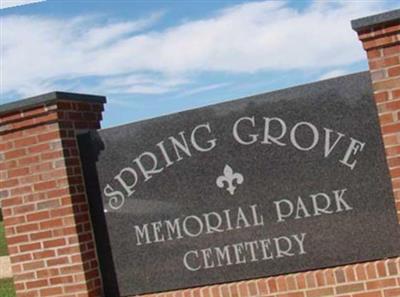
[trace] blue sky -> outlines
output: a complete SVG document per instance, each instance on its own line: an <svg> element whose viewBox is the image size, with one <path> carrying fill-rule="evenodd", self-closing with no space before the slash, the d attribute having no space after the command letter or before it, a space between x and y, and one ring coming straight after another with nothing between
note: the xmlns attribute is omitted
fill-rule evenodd
<svg viewBox="0 0 400 297"><path fill-rule="evenodd" d="M106 95L108 99L102 127L112 126L287 87L368 69L365 54L350 24L350 20L388 10L400 8L399 1L182 1L147 1L49 0L45 1L13 0L1 0L1 104L55 90ZM28 2L36 3L16 6Z"/></svg>

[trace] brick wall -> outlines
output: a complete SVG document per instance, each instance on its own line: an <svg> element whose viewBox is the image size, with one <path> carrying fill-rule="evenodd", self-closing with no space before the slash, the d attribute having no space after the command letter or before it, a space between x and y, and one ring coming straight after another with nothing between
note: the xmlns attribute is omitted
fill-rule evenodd
<svg viewBox="0 0 400 297"><path fill-rule="evenodd" d="M360 31L359 36L367 53L370 70L373 83L374 93L379 115L389 168L391 173L393 186L399 218L400 218L400 19L397 24L393 24L389 26L378 26Z"/></svg>
<svg viewBox="0 0 400 297"><path fill-rule="evenodd" d="M308 272L221 285L157 294L143 295L147 297L153 296L162 297L248 297L252 296L275 297L317 297L326 296L349 297L400 297L400 257L391 259ZM367 53L373 85L387 157L388 164L391 174L398 215L400 219L400 16L387 22L380 23L357 30L360 38Z"/></svg>
<svg viewBox="0 0 400 297"><path fill-rule="evenodd" d="M101 296L101 284L97 258L82 175L76 136L77 132L83 129L98 129L104 104L63 100L59 93L53 93L53 102L40 104L28 109L22 107L6 114L0 114L0 169L1 181L0 185L5 229L16 289L18 297L63 296L67 297Z"/></svg>

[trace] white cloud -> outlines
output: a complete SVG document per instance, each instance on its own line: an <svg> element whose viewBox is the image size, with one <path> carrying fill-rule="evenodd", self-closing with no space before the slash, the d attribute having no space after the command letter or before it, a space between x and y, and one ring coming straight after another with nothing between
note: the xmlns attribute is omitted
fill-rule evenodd
<svg viewBox="0 0 400 297"><path fill-rule="evenodd" d="M42 2L44 2L47 0L0 0L0 9L4 9L13 7L25 5Z"/></svg>
<svg viewBox="0 0 400 297"><path fill-rule="evenodd" d="M337 69L335 70L329 71L320 76L319 80L324 80L336 77L342 76L348 73L346 70L341 69Z"/></svg>
<svg viewBox="0 0 400 297"><path fill-rule="evenodd" d="M235 73L246 73L269 70L320 69L331 67L341 67L360 60L365 56L360 44L350 26L351 19L376 13L386 8L384 2L356 1L315 1L313 5L301 11L293 9L285 2L266 1L247 3L233 6L207 18L189 21L160 31L151 30L151 26L160 18L160 13L131 22L105 22L101 18L83 17L68 19L57 19L45 16L27 16L11 15L3 17L3 27L1 48L3 57L2 74L2 92L16 92L21 95L33 95L36 89L31 86L55 86L58 81L81 78L81 84L85 83L85 77L98 80L99 87L107 86L111 90L128 93L163 93L183 86L193 74L212 71ZM151 83L129 82L122 84L121 79L126 75L136 77L144 74L153 79ZM68 83L63 83L64 88L68 89Z"/></svg>
<svg viewBox="0 0 400 297"><path fill-rule="evenodd" d="M177 77L162 77L153 75L136 74L124 75L115 77L107 78L100 80L99 84L95 85L95 89L112 94L118 93L122 94L127 93L154 94L161 94L175 90L179 87L188 83L189 83L189 80Z"/></svg>
<svg viewBox="0 0 400 297"><path fill-rule="evenodd" d="M225 87L231 84L229 83L219 83L215 84L212 84L194 88L188 90L181 93L180 94L179 96L182 97L192 95L209 91Z"/></svg>

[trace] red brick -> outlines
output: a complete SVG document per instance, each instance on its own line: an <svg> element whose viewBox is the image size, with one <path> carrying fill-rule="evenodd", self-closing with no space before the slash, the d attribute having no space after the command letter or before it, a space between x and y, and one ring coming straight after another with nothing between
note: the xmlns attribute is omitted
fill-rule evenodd
<svg viewBox="0 0 400 297"><path fill-rule="evenodd" d="M15 279L14 281L14 286L15 290L21 290L19 291L25 290L25 287L23 283L18 283Z"/></svg>
<svg viewBox="0 0 400 297"><path fill-rule="evenodd" d="M37 250L41 248L41 244L39 243L30 243L28 244L24 244L19 246L19 249L22 251L20 252L25 252L30 251Z"/></svg>
<svg viewBox="0 0 400 297"><path fill-rule="evenodd" d="M74 214L73 213L73 211L72 207L68 206L68 207L54 209L50 211L51 218L52 217L63 217Z"/></svg>
<svg viewBox="0 0 400 297"><path fill-rule="evenodd" d="M396 177L400 177L400 168L393 168L395 169L391 169L390 172L391 177L396 178Z"/></svg>
<svg viewBox="0 0 400 297"><path fill-rule="evenodd" d="M278 294L277 297L303 297L305 296L303 292L294 292L292 293Z"/></svg>
<svg viewBox="0 0 400 297"><path fill-rule="evenodd" d="M19 235L17 236L7 237L7 244L10 245L14 245L20 243L28 242L28 236L26 235Z"/></svg>
<svg viewBox="0 0 400 297"><path fill-rule="evenodd" d="M286 280L284 276L280 276L276 278L277 287L278 291L287 291L287 285Z"/></svg>
<svg viewBox="0 0 400 297"><path fill-rule="evenodd" d="M41 142L53 140L59 139L60 133L59 135L59 131L51 131L53 132L44 133L46 134L41 134L37 136L39 141Z"/></svg>
<svg viewBox="0 0 400 297"><path fill-rule="evenodd" d="M387 133L391 133L400 132L400 123L395 123L397 124L386 125L388 126L382 127L382 133L386 134Z"/></svg>
<svg viewBox="0 0 400 297"><path fill-rule="evenodd" d="M23 148L19 148L21 149L18 149L6 152L4 154L5 159L9 160L12 159L24 156L26 155L26 150Z"/></svg>
<svg viewBox="0 0 400 297"><path fill-rule="evenodd" d="M21 139L15 140L14 144L16 148L20 147L23 147L32 145L37 143L37 138L33 136L31 137L26 137Z"/></svg>
<svg viewBox="0 0 400 297"><path fill-rule="evenodd" d="M399 57L397 56L393 56L395 57L385 57L381 59L379 59L373 60L369 62L370 68L371 70L382 69L387 67L394 66L399 64Z"/></svg>
<svg viewBox="0 0 400 297"><path fill-rule="evenodd" d="M60 275L60 272L58 268L44 268L46 269L41 269L36 271L36 273L38 278L47 278L51 276L56 276Z"/></svg>
<svg viewBox="0 0 400 297"><path fill-rule="evenodd" d="M22 176L26 175L30 173L30 171L28 167L24 167L26 168L20 168L12 170L10 170L7 172L8 178L13 178Z"/></svg>
<svg viewBox="0 0 400 297"><path fill-rule="evenodd" d="M384 47L383 50L383 55L386 56L396 55L400 55L400 45L392 45L394 46Z"/></svg>
<svg viewBox="0 0 400 297"><path fill-rule="evenodd" d="M49 211L40 211L38 212L37 212L27 215L27 220L30 222L41 221L49 218L50 216Z"/></svg>
<svg viewBox="0 0 400 297"><path fill-rule="evenodd" d="M5 226L9 227L10 226L19 224L24 223L25 223L25 216L13 216L11 217L6 217L2 218L4 219ZM6 230L7 232L7 229Z"/></svg>
<svg viewBox="0 0 400 297"><path fill-rule="evenodd" d="M400 98L400 89L396 90L393 90L392 93L393 98L396 99Z"/></svg>
<svg viewBox="0 0 400 297"><path fill-rule="evenodd" d="M13 210L14 214L24 214L28 212L31 212L35 210L35 208L34 204L21 204L23 205L16 206Z"/></svg>
<svg viewBox="0 0 400 297"><path fill-rule="evenodd" d="M68 257L56 257L58 258L51 259L46 261L47 267L57 266L64 265L70 263L70 261Z"/></svg>
<svg viewBox="0 0 400 297"><path fill-rule="evenodd" d="M381 261L377 262L377 268L378 276L381 277L385 277L387 275L386 272L385 263L384 261ZM400 172L398 170L392 169L391 171L392 177L397 177L397 174L398 176Z"/></svg>
<svg viewBox="0 0 400 297"><path fill-rule="evenodd" d="M370 292L355 294L351 296L355 297L382 297L382 296L381 292L377 291L375 292Z"/></svg>
<svg viewBox="0 0 400 297"><path fill-rule="evenodd" d="M55 256L57 254L52 250L46 250L48 251L43 251L37 252L32 254L34 259L36 260L41 259L51 258Z"/></svg>
<svg viewBox="0 0 400 297"><path fill-rule="evenodd" d="M396 275L398 272L397 266L395 261L393 260L391 260L391 261L387 263L388 269L388 271L389 275ZM400 191L398 191L396 197L396 198L400 199Z"/></svg>
<svg viewBox="0 0 400 297"><path fill-rule="evenodd" d="M363 46L365 50L369 50L369 49L381 47L386 46L392 45L394 41L395 43L395 37L393 36L386 36L377 38L367 41L363 42Z"/></svg>
<svg viewBox="0 0 400 297"><path fill-rule="evenodd" d="M396 23L389 25L391 26L386 26L383 30L384 34L391 33L400 33L400 24L397 24L397 21Z"/></svg>
<svg viewBox="0 0 400 297"><path fill-rule="evenodd" d="M45 221L39 223L40 229L42 230L51 228L52 229L63 226L63 220L59 218L57 219L52 219Z"/></svg>
<svg viewBox="0 0 400 297"><path fill-rule="evenodd" d="M23 291L17 293L19 294L18 297L38 297L39 295L38 291L34 290L35 291Z"/></svg>
<svg viewBox="0 0 400 297"><path fill-rule="evenodd" d="M7 141L12 140L19 138L21 138L23 135L22 131L13 131L13 132L6 134L2 135L2 137L3 141Z"/></svg>
<svg viewBox="0 0 400 297"><path fill-rule="evenodd" d="M14 129L22 129L22 128L26 129L31 126L35 124L35 120L32 118L28 119L24 119L21 121L19 121L11 123L10 124L13 130Z"/></svg>
<svg viewBox="0 0 400 297"><path fill-rule="evenodd" d="M2 188L2 189L14 187L18 185L18 180L16 179L8 179L10 180L1 181L0 184L0 188Z"/></svg>
<svg viewBox="0 0 400 297"><path fill-rule="evenodd" d="M373 85L375 90L385 90L397 88L400 86L400 79L398 78L391 78L393 79L381 80L383 81L374 82Z"/></svg>
<svg viewBox="0 0 400 297"><path fill-rule="evenodd" d="M72 120L82 120L83 118L83 114L80 112L68 112L68 118Z"/></svg>
<svg viewBox="0 0 400 297"><path fill-rule="evenodd" d="M330 296L334 296L334 289L331 287L327 288L323 288L306 291L306 297L317 297Z"/></svg>
<svg viewBox="0 0 400 297"><path fill-rule="evenodd" d="M57 184L56 183L55 181L45 181L47 182L43 182L35 184L34 187L35 191L41 191L53 188L55 188Z"/></svg>
<svg viewBox="0 0 400 297"><path fill-rule="evenodd" d="M14 168L18 167L17 166L17 161L13 160L11 161L4 161L0 162L0 170L4 170Z"/></svg>
<svg viewBox="0 0 400 297"><path fill-rule="evenodd" d="M26 282L26 285L27 289L37 288L42 287L48 286L48 281L46 280L34 280L36 281Z"/></svg>
<svg viewBox="0 0 400 297"><path fill-rule="evenodd" d="M52 151L50 152L42 153L41 155L41 159L44 160L58 159L64 156L63 151Z"/></svg>
<svg viewBox="0 0 400 297"><path fill-rule="evenodd" d="M45 107L46 106L38 106L40 107L31 108L33 109L24 110L22 114L23 114L24 117L28 117L30 116L42 114L44 112L46 112Z"/></svg>
<svg viewBox="0 0 400 297"><path fill-rule="evenodd" d="M0 143L0 151L3 152L9 150L13 148L13 143L11 142L2 142L4 143Z"/></svg>
<svg viewBox="0 0 400 297"><path fill-rule="evenodd" d="M377 278L377 271L375 266L374 263L368 263L364 266L366 266L367 277L368 279L372 279Z"/></svg>
<svg viewBox="0 0 400 297"><path fill-rule="evenodd" d="M306 283L304 274L297 274L295 278L296 278L296 282L297 286L299 289L303 289L306 288Z"/></svg>
<svg viewBox="0 0 400 297"><path fill-rule="evenodd" d="M34 241L42 239L51 238L52 234L52 232L50 231L43 231L39 232L33 233L29 235L32 241Z"/></svg>
<svg viewBox="0 0 400 297"><path fill-rule="evenodd" d="M105 109L104 108L103 104L92 104L92 110L97 112L101 112Z"/></svg>
<svg viewBox="0 0 400 297"><path fill-rule="evenodd" d="M367 290L381 289L383 288L392 287L396 287L397 283L395 278L391 278L393 279L387 279L372 281L366 283Z"/></svg>
<svg viewBox="0 0 400 297"><path fill-rule="evenodd" d="M21 182L19 187L15 188L10 190L11 196L15 196L25 194L31 193L32 192L32 188L29 184L29 186L23 186L22 182Z"/></svg>
<svg viewBox="0 0 400 297"><path fill-rule="evenodd" d="M276 278L269 278L267 281L267 283L269 290L270 293L274 293L278 291L276 280Z"/></svg>
<svg viewBox="0 0 400 297"><path fill-rule="evenodd" d="M80 103L76 103L76 106L78 110L83 111L90 111L92 109L91 104L87 103L82 103L78 102Z"/></svg>
<svg viewBox="0 0 400 297"><path fill-rule="evenodd" d="M23 201L21 197L14 197L16 198L11 198L3 199L2 202L2 206L4 207L8 207L16 205L22 204L22 200Z"/></svg>
<svg viewBox="0 0 400 297"><path fill-rule="evenodd" d="M389 135L384 135L384 140L385 146L391 146L396 144L400 144L400 142L397 135L396 134L393 134Z"/></svg>
<svg viewBox="0 0 400 297"><path fill-rule="evenodd" d="M60 277L56 277L50 278L50 284L53 285L64 284L68 283L72 283L73 281L73 277L71 276L62 276Z"/></svg>
<svg viewBox="0 0 400 297"><path fill-rule="evenodd" d="M38 145L32 146L31 145L28 149L29 153L33 154L42 152L46 151L50 149L50 144L48 143L43 143Z"/></svg>
<svg viewBox="0 0 400 297"><path fill-rule="evenodd" d="M54 296L62 294L63 291L61 287L52 287L48 288L42 289L40 291L40 296L43 297L50 296Z"/></svg>
<svg viewBox="0 0 400 297"><path fill-rule="evenodd" d="M27 254L20 254L12 256L10 256L11 262L13 263L22 262L31 261L33 259L31 254L29 253L25 253ZM14 278L16 277L15 275ZM19 274L18 276L20 276Z"/></svg>
<svg viewBox="0 0 400 297"><path fill-rule="evenodd" d="M83 271L83 269L81 264L76 264L78 265L71 265L63 267L60 267L60 270L61 274L70 274L79 273Z"/></svg>
<svg viewBox="0 0 400 297"><path fill-rule="evenodd" d="M66 242L64 238L60 238L62 239L57 239L45 241L43 242L43 246L46 248L50 248L63 246L67 243Z"/></svg>
<svg viewBox="0 0 400 297"><path fill-rule="evenodd" d="M373 59L381 57L382 54L380 49L372 49L367 51L367 55L369 59Z"/></svg>
<svg viewBox="0 0 400 297"><path fill-rule="evenodd" d="M349 284L341 285L336 287L336 293L338 294L342 294L356 292L364 290L364 284L362 283L356 283L354 284Z"/></svg>
<svg viewBox="0 0 400 297"><path fill-rule="evenodd" d="M384 114L380 114L379 117L380 122L381 126L386 126L384 125L390 124L394 122L393 114L391 113L386 113Z"/></svg>
<svg viewBox="0 0 400 297"><path fill-rule="evenodd" d="M35 124L44 124L48 122L54 121L58 119L58 117L57 113L51 112L53 113L47 113L49 114L36 118L35 119Z"/></svg>
<svg viewBox="0 0 400 297"><path fill-rule="evenodd" d="M36 223L30 223L32 224L27 224L19 226L16 227L18 233L22 233L36 231L39 229L39 225Z"/></svg>
<svg viewBox="0 0 400 297"><path fill-rule="evenodd" d="M29 156L22 158L18 160L18 165L21 166L28 165L39 162L39 156Z"/></svg>
<svg viewBox="0 0 400 297"><path fill-rule="evenodd" d="M14 281L19 281L30 280L35 279L35 273L33 272L27 272L25 273L21 273L13 276Z"/></svg>
<svg viewBox="0 0 400 297"><path fill-rule="evenodd" d="M17 111L6 114L5 114L1 116L0 123L3 123L20 119L22 117L22 113Z"/></svg>
<svg viewBox="0 0 400 297"><path fill-rule="evenodd" d="M69 189L65 188L67 189L55 189L47 192L48 199L49 198L62 197L68 195L69 195Z"/></svg>
<svg viewBox="0 0 400 297"><path fill-rule="evenodd" d="M399 297L400 295L400 288L394 288L392 289L388 289L384 290L384 297Z"/></svg>
<svg viewBox="0 0 400 297"><path fill-rule="evenodd" d="M57 106L60 110L63 109L71 109L72 107L71 102L63 101L59 101L58 103L57 101Z"/></svg>
<svg viewBox="0 0 400 297"><path fill-rule="evenodd" d="M268 292L268 290L265 279L261 279L257 281L258 291L259 291L261 295L269 293Z"/></svg>
<svg viewBox="0 0 400 297"><path fill-rule="evenodd" d="M85 291L86 287L86 285L84 284L76 284L74 285L68 286L64 286L64 289L66 293L70 293L75 292Z"/></svg>

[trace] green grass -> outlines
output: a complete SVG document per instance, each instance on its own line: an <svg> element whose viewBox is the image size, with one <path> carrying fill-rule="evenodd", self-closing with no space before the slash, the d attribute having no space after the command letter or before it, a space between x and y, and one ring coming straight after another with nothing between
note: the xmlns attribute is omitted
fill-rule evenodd
<svg viewBox="0 0 400 297"><path fill-rule="evenodd" d="M13 281L12 279L0 279L0 296L3 297L15 297L15 291Z"/></svg>
<svg viewBox="0 0 400 297"><path fill-rule="evenodd" d="M15 291L13 281L12 279L0 279L0 297L15 297ZM7 255L7 248L5 238L4 229L4 225L2 221L0 221L0 256L4 256Z"/></svg>
<svg viewBox="0 0 400 297"><path fill-rule="evenodd" d="M4 256L8 254L6 242L5 238L4 229L4 225L2 221L0 221L0 256ZM0 296L2 297L1 293Z"/></svg>

